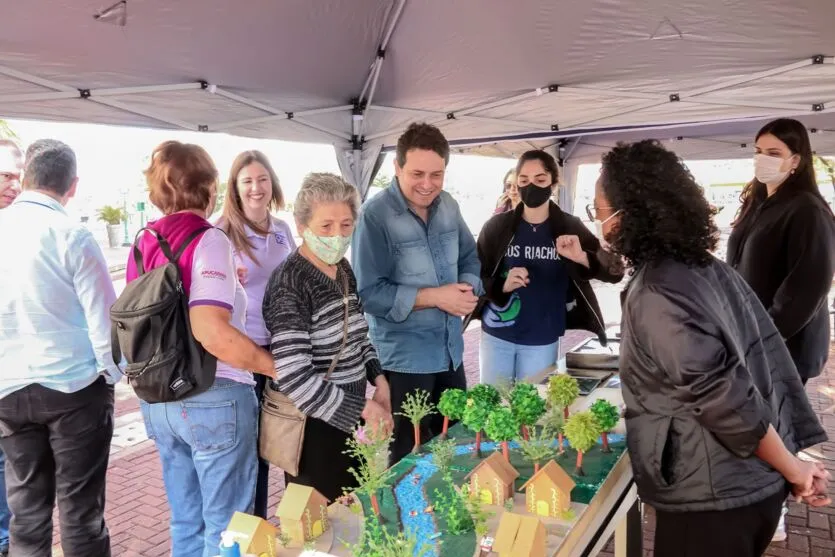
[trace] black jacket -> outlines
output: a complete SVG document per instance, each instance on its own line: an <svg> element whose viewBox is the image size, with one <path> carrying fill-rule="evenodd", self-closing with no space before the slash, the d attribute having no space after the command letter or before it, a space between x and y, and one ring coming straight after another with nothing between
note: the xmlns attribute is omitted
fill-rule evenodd
<svg viewBox="0 0 835 557"><path fill-rule="evenodd" d="M577 217L565 213L553 202L549 200L549 221L554 240L561 235L577 235L583 248L588 254L590 268L566 260L570 281L568 300L575 300L566 309L566 328L587 330L597 334L602 343L606 344L605 323L589 279L597 279L612 283L618 283L623 278L623 269L615 257L601 249L599 241ZM481 265L481 276L485 293L471 318L479 319L488 300L500 306L507 303L511 295L503 292L504 279L500 275L503 259L521 221L524 206L521 202L515 210L493 216L483 227L477 241L477 250Z"/></svg>
<svg viewBox="0 0 835 557"><path fill-rule="evenodd" d="M800 375L804 381L819 375L827 359L830 345L830 326L827 300L833 277L835 253L835 222L825 202L810 193L778 190L773 196L755 203L750 214L733 230L728 243L727 262L739 272L752 288L768 311L785 340Z"/></svg>
<svg viewBox="0 0 835 557"><path fill-rule="evenodd" d="M623 316L620 361L622 389L626 406L627 445L640 498L659 509L675 512L725 510L757 503L788 487L782 475L753 454L771 423L792 453L826 440L825 433L811 407L786 346L765 309L747 283L725 263L717 260L704 268L694 268L670 261L639 269L627 287Z"/></svg>

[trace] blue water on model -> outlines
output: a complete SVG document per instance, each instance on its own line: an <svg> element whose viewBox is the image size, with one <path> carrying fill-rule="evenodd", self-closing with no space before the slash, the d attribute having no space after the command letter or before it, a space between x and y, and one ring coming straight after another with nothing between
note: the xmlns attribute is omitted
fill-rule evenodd
<svg viewBox="0 0 835 557"><path fill-rule="evenodd" d="M430 504L425 493L424 486L430 477L438 470L433 462L431 453L414 458L414 469L402 478L394 487L395 496L401 511L401 520L405 531L415 536L419 544L433 544L431 549L425 557L438 557L438 547L437 540L431 540L437 531L433 513L424 512ZM501 450L501 444L493 442L481 442L482 453L488 454L493 451ZM456 457L474 452L476 446L472 443L456 447ZM616 443L622 441L624 436L620 434L609 434L609 443ZM509 448L513 449L518 448L518 442L509 442ZM569 447L568 442L564 440L564 446Z"/></svg>

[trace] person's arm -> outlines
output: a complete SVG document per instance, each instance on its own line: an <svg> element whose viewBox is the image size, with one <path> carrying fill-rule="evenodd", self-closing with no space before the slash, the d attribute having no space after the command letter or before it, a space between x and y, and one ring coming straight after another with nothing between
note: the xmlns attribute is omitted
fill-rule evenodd
<svg viewBox="0 0 835 557"><path fill-rule="evenodd" d="M770 408L752 381L745 364L726 343L718 326L719 319L706 305L691 297L696 288L695 284L682 284L673 292L654 286L645 286L628 311L628 316L645 351L675 387L673 396L686 412L713 434L723 446L738 457L747 458L754 454L773 420Z"/></svg>
<svg viewBox="0 0 835 557"><path fill-rule="evenodd" d="M594 279L615 284L621 281L624 275L623 268L612 254L608 254L602 248L599 240L577 217L569 216L571 233L578 236L582 249L587 254L588 266L574 264L577 274L584 280L590 280Z"/></svg>
<svg viewBox="0 0 835 557"><path fill-rule="evenodd" d="M475 239L463 218L458 207L456 206L458 225L459 254L458 259L458 282L468 284L473 287L473 293L477 296L484 294L481 278L481 267Z"/></svg>
<svg viewBox="0 0 835 557"><path fill-rule="evenodd" d="M231 244L224 233L216 229L209 229L202 236L194 253L189 298L189 317L193 336L209 353L230 366L273 377L275 373L269 353L258 346L231 323L237 285L235 264L233 258Z"/></svg>
<svg viewBox="0 0 835 557"><path fill-rule="evenodd" d="M833 277L833 254L835 250L835 238L833 238L833 217L819 207L810 204L799 209L794 215L788 227L786 244L788 248L785 256L788 273L773 297L772 305L767 309L784 340L793 337L809 323L819 309L821 303L827 299Z"/></svg>
<svg viewBox="0 0 835 557"><path fill-rule="evenodd" d="M312 314L309 304L296 292L289 288L281 286L279 278L274 275L268 288L271 292L263 309L265 324L271 335L271 350L274 360L275 369L279 370L275 382L279 390L287 396L302 413L321 420L345 432L352 432L362 416L366 401L363 396L349 393L324 378L314 367L310 330Z"/></svg>
<svg viewBox="0 0 835 557"><path fill-rule="evenodd" d="M363 211L357 222L353 237L352 266L357 278L358 292L367 313L397 323L405 321L417 305L419 288L395 283L391 278L394 270L394 259L386 231L367 211Z"/></svg>
<svg viewBox="0 0 835 557"><path fill-rule="evenodd" d="M98 371L104 373L110 382L115 383L121 379L122 374L113 358L111 347L111 330L110 309L116 299L116 295L104 255L90 232L85 229L77 233L72 242L68 251L73 260L73 284L87 324L88 335L95 357Z"/></svg>

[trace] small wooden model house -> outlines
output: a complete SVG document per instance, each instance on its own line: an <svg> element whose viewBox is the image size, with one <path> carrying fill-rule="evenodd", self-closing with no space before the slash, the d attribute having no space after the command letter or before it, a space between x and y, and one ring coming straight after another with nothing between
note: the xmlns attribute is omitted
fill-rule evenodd
<svg viewBox="0 0 835 557"><path fill-rule="evenodd" d="M475 467L467 476L470 482L470 493L472 497L479 497L482 503L489 505L503 505L506 500L513 497L515 479L519 477L519 472L504 458L500 452L494 452Z"/></svg>
<svg viewBox="0 0 835 557"><path fill-rule="evenodd" d="M276 557L278 553L277 528L265 520L255 516L240 512L235 512L225 531L232 532L241 549L242 554L264 555L268 557Z"/></svg>
<svg viewBox="0 0 835 557"><path fill-rule="evenodd" d="M514 513L506 512L501 517L493 545L492 551L498 553L499 557L546 557L546 529L537 517L519 515Z"/></svg>
<svg viewBox="0 0 835 557"><path fill-rule="evenodd" d="M526 497L526 507L531 514L547 517L557 518L570 509L571 500L570 495L575 483L572 479L555 461L551 460L529 479L520 489L525 491Z"/></svg>
<svg viewBox="0 0 835 557"><path fill-rule="evenodd" d="M327 512L328 500L312 487L291 483L286 486L285 492L277 508L276 515L280 520L282 534L289 537L291 546L301 546L306 542L317 538L330 527Z"/></svg>

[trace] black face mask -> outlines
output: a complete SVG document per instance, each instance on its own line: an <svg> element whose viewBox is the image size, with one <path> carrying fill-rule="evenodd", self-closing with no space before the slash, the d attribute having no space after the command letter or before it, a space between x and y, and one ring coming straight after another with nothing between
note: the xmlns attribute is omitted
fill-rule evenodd
<svg viewBox="0 0 835 557"><path fill-rule="evenodd" d="M523 187L519 187L519 193L521 201L526 207L535 208L539 207L548 201L552 193L552 187L540 187L533 184L530 184Z"/></svg>

